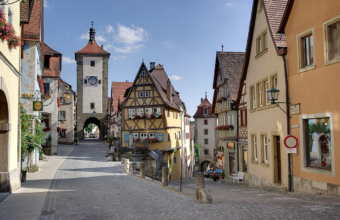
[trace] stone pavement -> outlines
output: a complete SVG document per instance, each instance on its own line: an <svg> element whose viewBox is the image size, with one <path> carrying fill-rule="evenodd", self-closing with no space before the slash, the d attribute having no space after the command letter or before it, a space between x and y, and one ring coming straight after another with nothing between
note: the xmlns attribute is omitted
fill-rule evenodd
<svg viewBox="0 0 340 220"><path fill-rule="evenodd" d="M206 187L212 191L213 204L203 204L188 196L163 187L154 182L144 180L132 175L123 173L123 166L118 162L108 162L104 156L108 150L108 146L101 141L83 141L72 150L70 146L60 146L59 150L64 151L64 156L54 156L45 164L46 168L42 169L45 175L37 174L32 175L40 175L40 179L32 179L29 174L29 180L22 189L6 198L4 202L0 204L0 219L142 219L264 219L339 219L340 211L339 198L328 197L324 200L329 202L312 201L273 193L242 185L235 186L206 181ZM47 164L52 162L55 164L47 168ZM54 178L50 178L54 171ZM66 160L67 152L70 153Z"/></svg>

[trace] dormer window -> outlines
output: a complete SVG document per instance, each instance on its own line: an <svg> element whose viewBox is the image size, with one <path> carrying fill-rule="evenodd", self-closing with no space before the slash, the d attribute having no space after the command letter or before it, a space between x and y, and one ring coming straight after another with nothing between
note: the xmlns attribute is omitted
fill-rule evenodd
<svg viewBox="0 0 340 220"><path fill-rule="evenodd" d="M141 75L143 77L145 77L146 73L145 75L145 70L142 70Z"/></svg>
<svg viewBox="0 0 340 220"><path fill-rule="evenodd" d="M208 109L204 109L204 115L207 116L208 114Z"/></svg>

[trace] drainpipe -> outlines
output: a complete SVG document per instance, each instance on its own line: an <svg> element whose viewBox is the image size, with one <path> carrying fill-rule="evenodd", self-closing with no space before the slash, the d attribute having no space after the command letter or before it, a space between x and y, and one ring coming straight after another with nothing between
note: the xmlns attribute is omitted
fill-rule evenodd
<svg viewBox="0 0 340 220"><path fill-rule="evenodd" d="M285 53L284 55L282 55L284 65L285 79L286 98L286 102L287 122L287 135L289 135L291 134L290 129L290 119L289 114L290 116L289 107L290 101L289 96L288 83L288 79L287 62ZM288 172L289 170L288 177L288 188L289 192L292 192L293 190L293 180L292 175L293 171L292 166L292 153L289 153L288 156Z"/></svg>

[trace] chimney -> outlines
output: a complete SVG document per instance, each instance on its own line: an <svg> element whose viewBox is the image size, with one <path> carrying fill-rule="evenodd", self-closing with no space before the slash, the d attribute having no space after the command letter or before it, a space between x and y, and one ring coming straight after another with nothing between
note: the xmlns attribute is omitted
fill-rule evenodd
<svg viewBox="0 0 340 220"><path fill-rule="evenodd" d="M154 69L155 67L155 62L150 62L150 70Z"/></svg>
<svg viewBox="0 0 340 220"><path fill-rule="evenodd" d="M167 81L167 96L170 102L173 102L172 95L172 84L169 78Z"/></svg>
<svg viewBox="0 0 340 220"><path fill-rule="evenodd" d="M205 92L205 97L207 100L207 92Z"/></svg>
<svg viewBox="0 0 340 220"><path fill-rule="evenodd" d="M104 49L103 44L101 44L101 48Z"/></svg>
<svg viewBox="0 0 340 220"><path fill-rule="evenodd" d="M201 103L203 103L204 99L202 97L201 99Z"/></svg>

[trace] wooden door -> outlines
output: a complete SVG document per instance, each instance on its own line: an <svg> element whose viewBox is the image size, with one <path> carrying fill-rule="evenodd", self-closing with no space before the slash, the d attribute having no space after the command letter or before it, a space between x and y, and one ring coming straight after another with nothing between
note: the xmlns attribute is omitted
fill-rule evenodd
<svg viewBox="0 0 340 220"><path fill-rule="evenodd" d="M235 174L235 154L233 153L229 153L229 175Z"/></svg>
<svg viewBox="0 0 340 220"><path fill-rule="evenodd" d="M276 152L277 156L276 154L277 158L277 179L280 184L281 182L281 159L280 144L280 138L278 135L276 138Z"/></svg>

